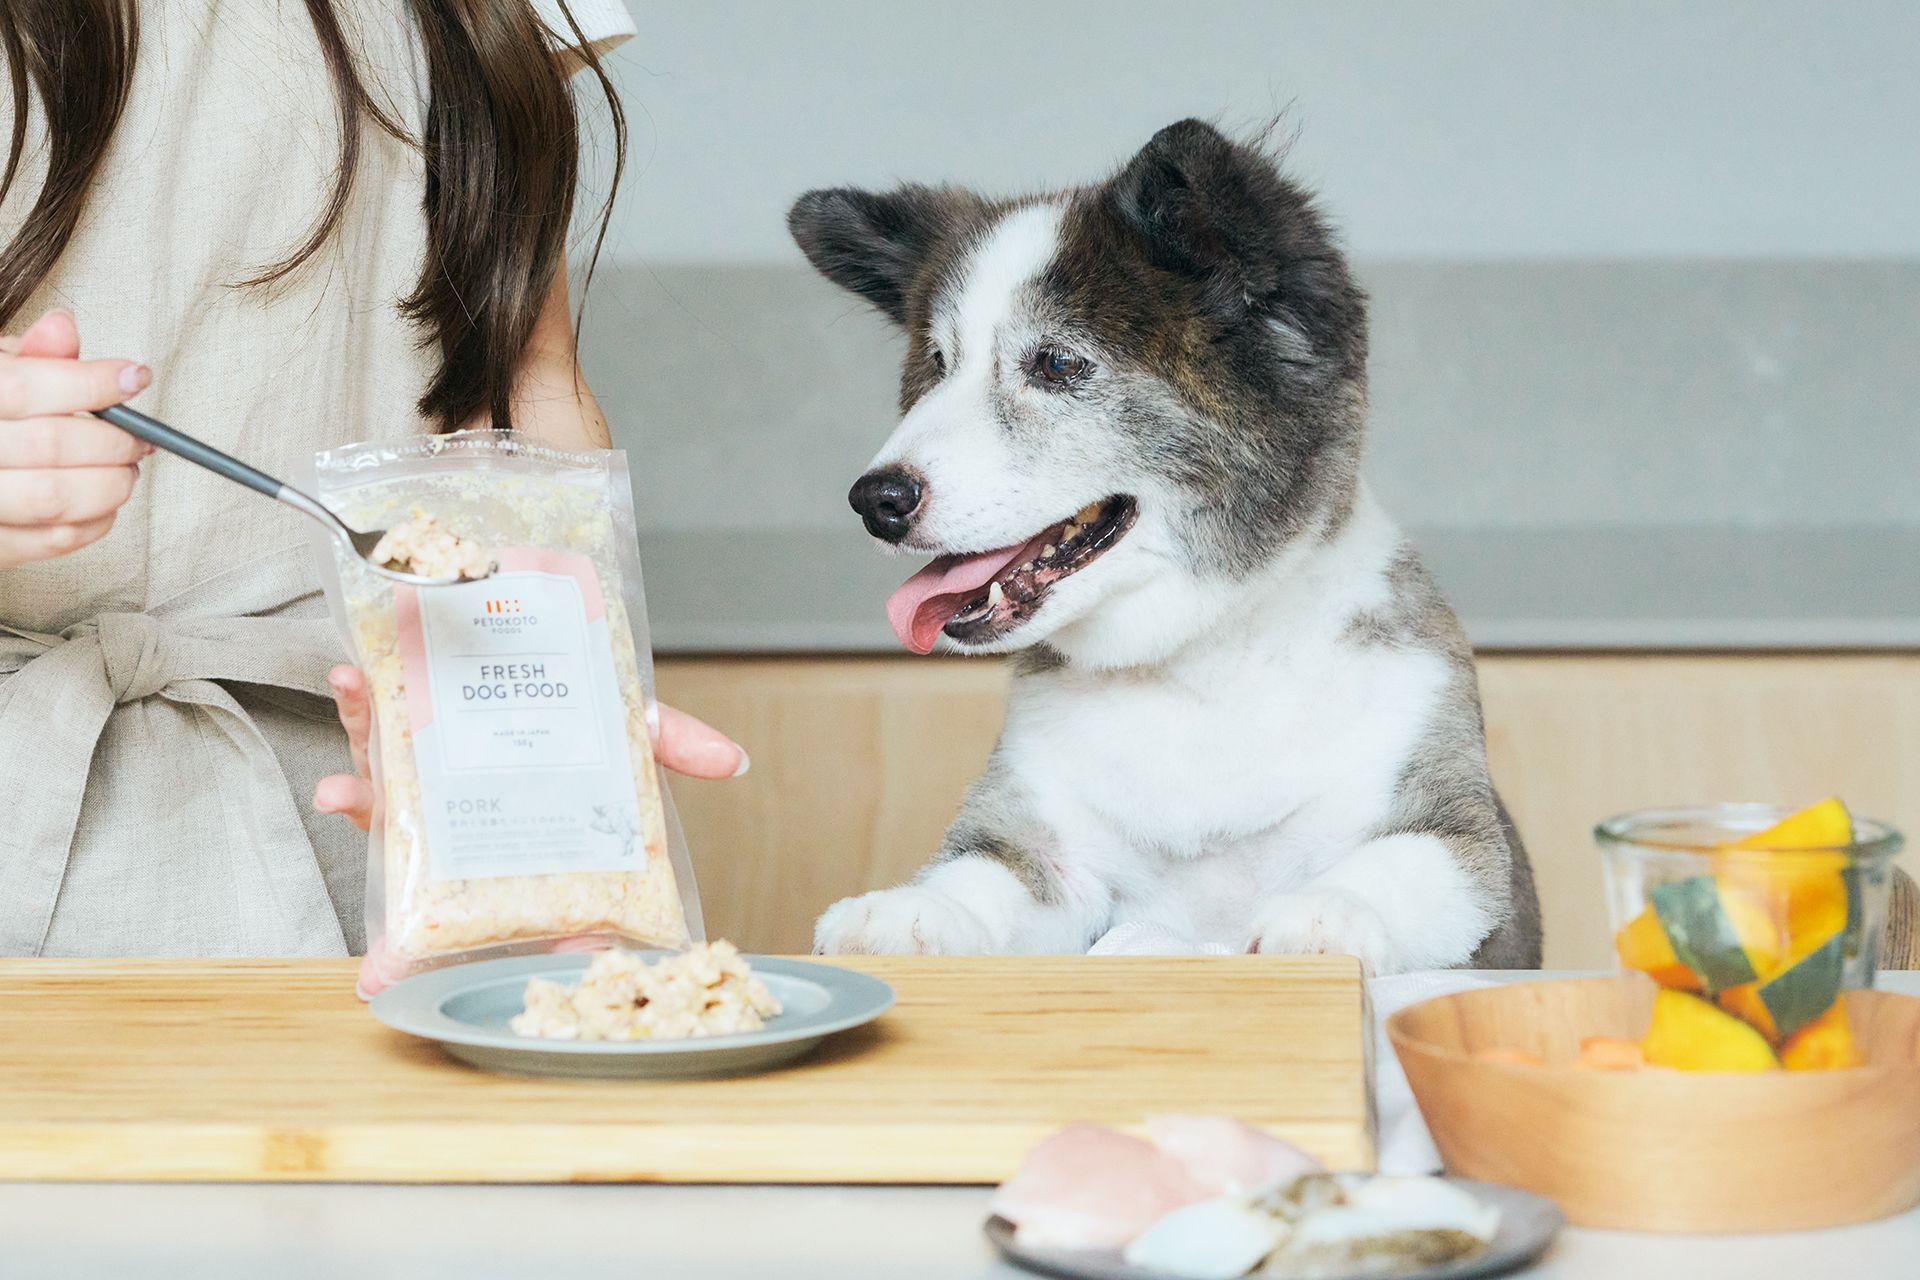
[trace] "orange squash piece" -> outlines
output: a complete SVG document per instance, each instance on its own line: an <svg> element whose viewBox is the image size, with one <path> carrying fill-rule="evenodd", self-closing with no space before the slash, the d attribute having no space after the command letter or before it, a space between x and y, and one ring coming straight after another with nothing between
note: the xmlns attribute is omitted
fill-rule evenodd
<svg viewBox="0 0 1920 1280"><path fill-rule="evenodd" d="M1844 803L1836 797L1829 798L1791 814L1773 826L1737 841L1729 847L1736 849L1782 851L1830 850L1848 846L1852 840L1852 818Z"/></svg>
<svg viewBox="0 0 1920 1280"><path fill-rule="evenodd" d="M1721 939L1708 954L1691 956L1692 965L1679 957L1661 910L1675 910L1674 904L1648 906L1616 934L1615 946L1624 966L1646 972L1659 986L1682 991L1700 991L1704 985L1704 976L1726 971L1731 960L1726 943L1735 940L1743 956L1737 970L1764 980L1779 970L1785 949L1780 921L1769 907L1766 896L1737 881L1717 876L1711 883L1709 900L1704 903L1696 892L1688 902L1695 909L1684 917L1705 923L1703 912L1710 911L1724 918L1724 928L1731 931L1731 939L1718 927L1707 931L1706 937ZM1704 878L1686 882L1687 886L1707 884ZM1653 894L1658 904L1662 890Z"/></svg>
<svg viewBox="0 0 1920 1280"><path fill-rule="evenodd" d="M1623 966L1646 973L1661 987L1697 992L1703 985L1699 977L1679 960L1655 910L1650 905L1619 931L1614 942Z"/></svg>
<svg viewBox="0 0 1920 1280"><path fill-rule="evenodd" d="M1756 1030L1771 1043L1778 1043L1778 1031L1771 1013L1759 993L1763 980L1724 989L1716 998L1721 1008L1741 1019Z"/></svg>
<svg viewBox="0 0 1920 1280"><path fill-rule="evenodd" d="M1639 1043L1628 1039L1606 1036L1591 1036L1583 1039L1574 1066L1584 1069L1607 1071L1634 1071L1642 1069L1647 1065L1645 1055Z"/></svg>
<svg viewBox="0 0 1920 1280"><path fill-rule="evenodd" d="M1781 1063L1786 1069L1798 1071L1843 1069L1861 1065L1862 1061L1847 1018L1846 1002L1844 994L1830 1007L1787 1039L1780 1052Z"/></svg>
<svg viewBox="0 0 1920 1280"><path fill-rule="evenodd" d="M1845 877L1846 855L1840 851L1854 839L1850 812L1836 796L1792 814L1767 829L1726 846L1731 854L1774 854L1770 857L1731 857L1723 860L1721 875L1765 895L1787 932L1789 957L1796 958L1809 954L1847 926L1848 895Z"/></svg>
<svg viewBox="0 0 1920 1280"><path fill-rule="evenodd" d="M1764 981L1781 969L1786 947L1778 919L1770 909L1765 895L1756 893L1723 877L1715 877L1722 909L1730 921L1753 970L1759 980Z"/></svg>
<svg viewBox="0 0 1920 1280"><path fill-rule="evenodd" d="M1780 1065L1765 1037L1742 1020L1700 997L1663 988L1655 993L1651 1024L1640 1045L1648 1064L1694 1071L1721 1072L1755 1072L1777 1069Z"/></svg>

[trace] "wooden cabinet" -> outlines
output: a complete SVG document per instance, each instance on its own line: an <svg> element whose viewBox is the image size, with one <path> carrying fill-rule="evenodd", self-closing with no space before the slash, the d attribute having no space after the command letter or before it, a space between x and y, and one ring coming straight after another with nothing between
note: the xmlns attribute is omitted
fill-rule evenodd
<svg viewBox="0 0 1920 1280"><path fill-rule="evenodd" d="M1546 916L1548 965L1591 968L1609 963L1598 856L1587 834L1596 819L1629 808L1709 800L1757 799L1801 803L1839 792L1859 810L1909 829L1920 823L1920 654L1630 655L1483 655L1481 677L1493 771L1534 858ZM823 657L667 659L658 668L662 697L727 729L751 749L754 765L747 778L725 783L675 782L674 790L695 860L710 931L757 950L805 950L817 912L839 897L900 881L927 858L997 736L1008 674L995 660Z"/></svg>

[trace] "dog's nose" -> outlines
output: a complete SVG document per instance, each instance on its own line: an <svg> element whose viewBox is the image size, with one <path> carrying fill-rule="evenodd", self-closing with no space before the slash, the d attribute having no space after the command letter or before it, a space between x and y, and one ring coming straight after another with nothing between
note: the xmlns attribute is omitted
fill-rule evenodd
<svg viewBox="0 0 1920 1280"><path fill-rule="evenodd" d="M864 474L852 487L848 496L849 504L861 517L868 532L877 538L890 542L899 542L907 536L912 522L911 517L920 504L923 490L918 477L903 468L891 467Z"/></svg>

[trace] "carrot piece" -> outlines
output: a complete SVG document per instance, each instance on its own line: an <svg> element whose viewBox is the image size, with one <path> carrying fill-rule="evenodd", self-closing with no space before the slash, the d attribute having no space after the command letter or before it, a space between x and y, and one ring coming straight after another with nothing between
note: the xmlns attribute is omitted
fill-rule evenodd
<svg viewBox="0 0 1920 1280"><path fill-rule="evenodd" d="M1636 1041L1611 1036L1589 1036L1581 1041L1579 1053L1574 1065L1583 1069L1606 1071L1637 1071L1647 1066L1644 1052Z"/></svg>

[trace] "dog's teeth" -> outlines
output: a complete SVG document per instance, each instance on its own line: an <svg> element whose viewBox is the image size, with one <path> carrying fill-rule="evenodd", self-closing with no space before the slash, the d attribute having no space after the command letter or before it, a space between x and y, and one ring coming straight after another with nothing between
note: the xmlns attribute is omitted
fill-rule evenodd
<svg viewBox="0 0 1920 1280"><path fill-rule="evenodd" d="M1075 514L1074 519L1080 524L1090 524L1098 516L1101 503L1096 501L1088 504Z"/></svg>
<svg viewBox="0 0 1920 1280"><path fill-rule="evenodd" d="M1056 552L1057 548L1055 544L1049 543L1044 546L1041 553L1042 558L1050 557Z"/></svg>
<svg viewBox="0 0 1920 1280"><path fill-rule="evenodd" d="M1069 522L1062 531L1062 541L1069 541L1078 536L1081 526L1077 523Z"/></svg>
<svg viewBox="0 0 1920 1280"><path fill-rule="evenodd" d="M1001 603L1004 593L1000 582L995 580L990 585L986 600L986 608L991 611Z"/></svg>

